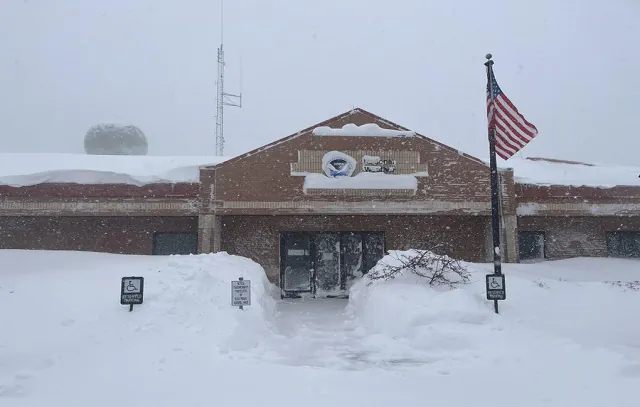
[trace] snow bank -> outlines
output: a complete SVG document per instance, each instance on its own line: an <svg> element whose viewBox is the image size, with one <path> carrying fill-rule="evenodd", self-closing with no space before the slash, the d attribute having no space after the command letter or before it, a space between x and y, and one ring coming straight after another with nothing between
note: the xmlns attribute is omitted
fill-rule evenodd
<svg viewBox="0 0 640 407"><path fill-rule="evenodd" d="M484 274L491 269L491 264L466 264L472 273L472 283L456 289L432 289L410 274L368 286L362 278L353 288L346 318L342 300L299 300L278 302L277 317L273 317L275 288L267 284L261 268L249 260L225 254L193 256L128 256L79 252L1 251L0 279L0 405L8 407L75 406L110 407L121 404L162 407L213 405L265 405L265 400L302 399L307 407L411 404L420 399L451 407L539 406L636 407L640 370L640 328L633 321L634 312L640 308L640 291L629 288L638 277L638 260L582 259L532 264L504 264L509 299L501 304L501 315L493 315L492 304L484 299ZM121 276L140 275L145 276L146 302L130 313L118 301ZM240 276L252 280L253 305L243 312L229 306L230 282ZM608 280L629 282L617 286Z"/></svg>
<svg viewBox="0 0 640 407"><path fill-rule="evenodd" d="M374 123L363 124L359 126L355 124L349 123L338 129L325 126L318 127L313 130L313 135L318 136L353 136L360 137L364 136L377 137L411 137L415 135L414 131L394 130L381 128L378 124Z"/></svg>
<svg viewBox="0 0 640 407"><path fill-rule="evenodd" d="M378 173L371 173L361 172L352 177L343 177L331 178L321 174L314 174L310 173L305 175L305 179L303 187L304 191L311 189L402 189L417 190L417 178L412 175L402 175Z"/></svg>
<svg viewBox="0 0 640 407"><path fill-rule="evenodd" d="M431 341L424 343L419 338L423 335L420 331L433 326L438 323L450 323L481 324L487 322L492 316L479 294L463 289L452 289L446 286L429 286L426 279L403 269L391 279L371 279L380 275L386 266L401 266L401 261L419 255L422 251L409 250L405 251L389 251L365 277L359 280L351 287L349 295L349 308L366 330L373 334L382 334L392 337L403 337L409 339L414 347L439 346ZM459 275L447 274L448 278L455 282L460 282Z"/></svg>
<svg viewBox="0 0 640 407"><path fill-rule="evenodd" d="M541 392L547 394L545 403L607 405L606 400L615 395L616 405L633 405L635 396L621 383L638 383L640 375L640 327L630 322L629 314L620 310L640 310L640 283L624 282L630 279L638 279L639 262L604 259L581 259L577 261L546 262L534 264L503 264L507 285L508 300L500 302L500 315L493 314L493 303L485 299L484 276L492 271L492 264L466 264L471 272L471 283L454 289L430 287L424 279L406 272L391 280L371 280L366 276L353 285L350 292L348 311L365 341L386 345L398 358L412 350L412 358L430 362L433 368L447 375L462 372L499 372L513 387L523 382L534 383L535 390L520 390L518 395L511 394L522 405L539 405ZM391 252L377 264L393 263L398 253Z"/></svg>
<svg viewBox="0 0 640 407"><path fill-rule="evenodd" d="M513 158L504 165L513 168L515 181L519 183L546 185L587 186L606 188L617 186L640 186L640 167L604 165L591 165L567 163Z"/></svg>
<svg viewBox="0 0 640 407"><path fill-rule="evenodd" d="M153 183L199 182L199 167L207 165L215 165L231 157L183 156L129 156L107 155L60 154L4 153L0 155L0 185L25 186L43 183L117 184L128 184L140 186Z"/></svg>
<svg viewBox="0 0 640 407"><path fill-rule="evenodd" d="M0 250L0 260L3 265L0 283L0 318L0 326L11 327L10 331L4 331L0 345L0 359L6 362L0 366L0 396L10 394L21 384L12 378L16 371L32 374L42 367L65 362L78 364L82 358L97 357L101 352L114 357L115 347L125 356L128 348L144 349L141 354L130 356L137 359L165 353L186 352L195 347L211 355L260 347L261 342L271 334L275 308L275 288L269 283L261 266L248 259L223 253L187 256L130 256L80 252ZM135 306L133 312L119 303L121 277L140 276L145 278L145 304ZM241 276L252 282L252 304L243 311L230 305L231 282ZM106 366L111 362L101 361Z"/></svg>

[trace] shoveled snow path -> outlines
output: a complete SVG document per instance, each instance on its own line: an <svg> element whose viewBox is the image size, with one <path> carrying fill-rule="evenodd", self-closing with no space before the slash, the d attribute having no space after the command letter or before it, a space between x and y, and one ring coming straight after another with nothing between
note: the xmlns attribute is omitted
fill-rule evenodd
<svg viewBox="0 0 640 407"><path fill-rule="evenodd" d="M279 302L277 328L281 336L264 341L261 352L235 353L232 357L265 362L271 365L295 366L333 371L377 372L387 378L389 374L423 383L428 394L441 390L450 406L472 402L479 406L492 405L501 400L522 405L541 405L556 406L569 405L579 399L582 405L597 406L613 405L626 406L635 405L627 395L630 388L637 385L640 365L612 350L585 347L569 338L556 336L490 313L487 320L456 323L435 323L419 339L419 345L405 338L366 333L346 312L346 300L289 300ZM483 394L497 383L500 390L497 399ZM456 392L456 383L462 384L464 391Z"/></svg>
<svg viewBox="0 0 640 407"><path fill-rule="evenodd" d="M390 348L387 340L378 341L376 336L368 335L357 327L346 311L347 300L333 299L315 299L313 300L283 300L278 305L277 330L279 335L264 346L268 351L263 354L262 358L271 362L296 366L328 367L342 369L367 369L378 367L383 368L409 366L430 362L421 353L403 346L401 340L395 341L394 346Z"/></svg>

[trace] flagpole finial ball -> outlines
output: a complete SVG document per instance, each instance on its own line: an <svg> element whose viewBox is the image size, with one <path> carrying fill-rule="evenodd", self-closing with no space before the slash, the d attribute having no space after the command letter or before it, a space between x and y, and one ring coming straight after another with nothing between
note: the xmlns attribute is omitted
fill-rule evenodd
<svg viewBox="0 0 640 407"><path fill-rule="evenodd" d="M492 58L492 54L488 53L490 54L486 54L486 56L485 56L487 60L491 59Z"/></svg>

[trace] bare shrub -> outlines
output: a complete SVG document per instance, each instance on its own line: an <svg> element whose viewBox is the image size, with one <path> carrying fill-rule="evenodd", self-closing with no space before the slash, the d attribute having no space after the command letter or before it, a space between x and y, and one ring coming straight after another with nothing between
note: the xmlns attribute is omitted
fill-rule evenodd
<svg viewBox="0 0 640 407"><path fill-rule="evenodd" d="M457 260L445 255L439 255L427 250L413 250L392 252L389 256L385 257L386 261L379 262L373 270L366 275L371 281L367 284L371 284L376 280L388 280L407 272L424 278L429 285L436 286L445 286L451 288L470 283L470 274L467 270L467 267Z"/></svg>
<svg viewBox="0 0 640 407"><path fill-rule="evenodd" d="M605 284L608 284L617 287L624 288L628 290L636 291L640 291L640 281L605 281Z"/></svg>

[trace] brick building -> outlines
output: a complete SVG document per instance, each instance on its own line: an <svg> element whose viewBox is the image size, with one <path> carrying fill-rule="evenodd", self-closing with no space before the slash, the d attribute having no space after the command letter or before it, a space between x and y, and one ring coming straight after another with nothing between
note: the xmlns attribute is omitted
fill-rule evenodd
<svg viewBox="0 0 640 407"><path fill-rule="evenodd" d="M264 267L271 281L278 282L286 295L312 292L319 296L343 295L351 279L367 272L388 249L426 248L467 260L481 262L491 259L489 168L486 163L365 111L355 109L250 152L210 165L201 165L193 178L182 182L128 183L88 183L52 181L0 186L0 248L86 250L136 254L162 254L224 251L252 258ZM503 256L506 262L579 256L640 256L640 182L634 168L621 173L619 183L605 187L593 185L574 186L570 180L557 183L535 179L545 167L562 166L563 175L576 168L602 173L605 169L587 164L533 159L500 171ZM529 166L529 176L519 176L518 167Z"/></svg>

